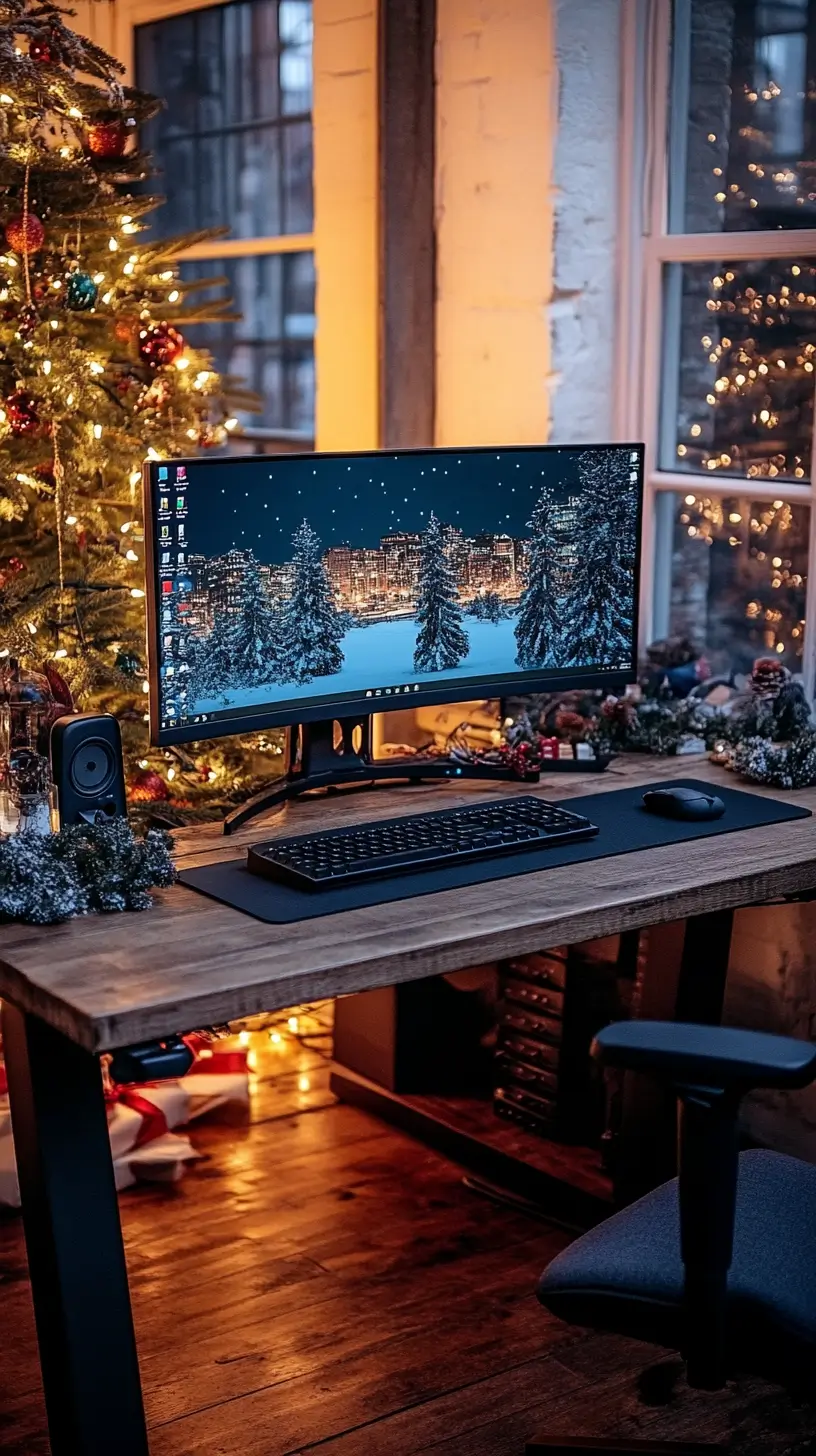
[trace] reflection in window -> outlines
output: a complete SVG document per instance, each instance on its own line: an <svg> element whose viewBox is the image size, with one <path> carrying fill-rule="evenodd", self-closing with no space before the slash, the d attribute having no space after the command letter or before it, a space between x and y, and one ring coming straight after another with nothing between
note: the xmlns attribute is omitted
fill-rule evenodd
<svg viewBox="0 0 816 1456"><path fill-rule="evenodd" d="M686 497L677 497L672 560L670 630L704 645L714 671L748 672L757 655L774 655L793 671L801 670L808 549L809 508L782 502L755 502L747 496L716 500L691 491Z"/></svg>
<svg viewBox="0 0 816 1456"><path fill-rule="evenodd" d="M670 212L670 230L692 232L816 226L816 0L692 0L687 34L680 9L675 40L675 73Z"/></svg>
<svg viewBox="0 0 816 1456"><path fill-rule="evenodd" d="M194 296L204 302L216 296L230 297L240 320L192 326L191 342L210 351L220 373L238 377L262 398L262 413L245 417L243 423L307 432L313 430L315 382L314 378L315 280L312 253L300 252L182 263L182 276L187 279L209 279L220 274L226 278L226 289L204 290Z"/></svg>
<svg viewBox="0 0 816 1456"><path fill-rule="evenodd" d="M814 388L816 377L816 267L811 259L670 265L667 269L664 386L661 461L663 468L759 478L810 478Z"/></svg>
<svg viewBox="0 0 816 1456"><path fill-rule="evenodd" d="M166 106L143 130L143 145L155 155L167 201L152 224L162 237L198 228L229 227L232 237L245 238L310 232L313 224L312 173L312 8L310 0L240 0L231 4L211 6L136 27L136 67L138 84L166 99Z"/></svg>

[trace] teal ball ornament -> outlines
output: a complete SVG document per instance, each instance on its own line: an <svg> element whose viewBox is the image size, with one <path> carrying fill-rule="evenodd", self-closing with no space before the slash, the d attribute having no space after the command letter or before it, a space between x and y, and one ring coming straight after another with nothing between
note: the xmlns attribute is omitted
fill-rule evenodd
<svg viewBox="0 0 816 1456"><path fill-rule="evenodd" d="M122 650L116 655L115 662L115 666L117 670L127 677L133 677L141 672L141 665L138 657L133 653L126 650Z"/></svg>
<svg viewBox="0 0 816 1456"><path fill-rule="evenodd" d="M88 311L94 307L98 296L98 287L91 275L78 269L70 274L66 286L66 306L73 311Z"/></svg>

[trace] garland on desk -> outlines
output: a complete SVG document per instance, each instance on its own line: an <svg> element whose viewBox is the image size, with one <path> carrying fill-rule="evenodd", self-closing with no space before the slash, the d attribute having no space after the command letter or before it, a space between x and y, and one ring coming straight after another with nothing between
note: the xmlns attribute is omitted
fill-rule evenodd
<svg viewBox="0 0 816 1456"><path fill-rule="evenodd" d="M670 639L650 647L639 685L625 696L601 698L600 693L572 693L529 698L515 706L506 733L509 744L518 751L525 744L532 759L538 762L537 743L548 733L590 743L599 755L635 752L665 755L708 750L713 760L753 782L790 789L816 785L816 726L802 686L776 659L758 658L742 691L727 689L725 703L699 696L711 683L706 662L685 639Z"/></svg>
<svg viewBox="0 0 816 1456"><path fill-rule="evenodd" d="M170 836L152 829L142 839L136 836L125 818L119 818L102 825L72 825L63 827L58 833L43 836L27 831L0 842L0 917L36 924L56 923L84 913L148 909L152 902L150 889L172 885L177 876L170 856Z"/></svg>

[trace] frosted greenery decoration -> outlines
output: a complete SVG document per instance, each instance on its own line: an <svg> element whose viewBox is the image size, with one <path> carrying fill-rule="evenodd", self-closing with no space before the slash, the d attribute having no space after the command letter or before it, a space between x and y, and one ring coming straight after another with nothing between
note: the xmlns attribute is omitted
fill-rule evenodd
<svg viewBox="0 0 816 1456"><path fill-rule="evenodd" d="M118 818L101 825L69 825L49 837L27 832L0 842L0 917L35 924L56 923L84 913L148 909L152 903L151 888L171 886L177 876L170 856L170 837L161 831L149 830L143 838L136 836L125 818Z"/></svg>
<svg viewBox="0 0 816 1456"><path fill-rule="evenodd" d="M777 743L761 737L750 738L738 744L731 755L731 766L747 780L769 786L787 789L805 788L816 784L816 732L810 730L787 742Z"/></svg>

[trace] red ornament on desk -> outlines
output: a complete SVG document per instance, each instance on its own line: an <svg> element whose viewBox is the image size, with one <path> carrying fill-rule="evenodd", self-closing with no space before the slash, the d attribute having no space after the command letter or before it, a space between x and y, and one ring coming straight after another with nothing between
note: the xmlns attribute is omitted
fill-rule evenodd
<svg viewBox="0 0 816 1456"><path fill-rule="evenodd" d="M38 414L39 402L30 392L24 389L19 389L5 400L5 410L12 433L17 436L31 435L37 433L43 428Z"/></svg>
<svg viewBox="0 0 816 1456"><path fill-rule="evenodd" d="M87 146L89 151L93 156L103 159L117 158L123 156L126 146L128 133L125 124L119 119L110 121L97 122L89 127L87 135Z"/></svg>
<svg viewBox="0 0 816 1456"><path fill-rule="evenodd" d="M181 354L184 348L184 339L181 333L164 321L146 328L141 329L139 335L139 354L142 359L153 367L160 367L172 364Z"/></svg>
<svg viewBox="0 0 816 1456"><path fill-rule="evenodd" d="M23 256L27 256L37 252L42 248L45 238L45 229L42 222L35 214L30 212L13 217L5 225L6 239L10 248Z"/></svg>

